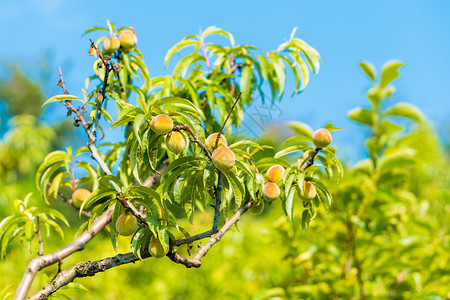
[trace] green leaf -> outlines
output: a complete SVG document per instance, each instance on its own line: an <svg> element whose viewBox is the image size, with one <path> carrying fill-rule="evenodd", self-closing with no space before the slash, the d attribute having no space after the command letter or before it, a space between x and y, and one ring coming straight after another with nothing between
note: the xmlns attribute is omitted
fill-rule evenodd
<svg viewBox="0 0 450 300"><path fill-rule="evenodd" d="M208 36L214 34L220 34L225 36L229 39L232 46L234 45L234 39L231 33L228 32L220 28L218 28L214 26L210 26L204 31L203 31L201 35L203 39Z"/></svg>
<svg viewBox="0 0 450 300"><path fill-rule="evenodd" d="M250 103L253 90L252 85L252 75L253 75L251 67L247 65L245 65L243 69L241 74L240 89L242 92L242 102L245 103Z"/></svg>
<svg viewBox="0 0 450 300"><path fill-rule="evenodd" d="M288 218L292 225L293 221L294 202L294 197L296 190L295 186L294 188L293 186L289 191L287 198L286 196L285 205Z"/></svg>
<svg viewBox="0 0 450 300"><path fill-rule="evenodd" d="M375 79L375 69L373 65L369 62L363 62L365 61L361 62L360 61L359 65L361 68L372 81L376 80Z"/></svg>
<svg viewBox="0 0 450 300"><path fill-rule="evenodd" d="M312 138L313 130L308 124L302 122L296 121L290 121L289 123L288 121L286 126L291 129L295 132L299 134L307 137Z"/></svg>
<svg viewBox="0 0 450 300"><path fill-rule="evenodd" d="M398 77L400 74L398 70L402 65L403 67L403 63L399 61L394 60L388 62L384 65L382 70L381 77L380 87L382 88L386 86Z"/></svg>
<svg viewBox="0 0 450 300"><path fill-rule="evenodd" d="M233 172L226 172L228 173L224 173L225 177L227 178L228 182L233 190L233 191L235 198L235 203L237 207L240 207L242 203L245 193L244 187L243 184L237 177Z"/></svg>
<svg viewBox="0 0 450 300"><path fill-rule="evenodd" d="M83 36L90 32L97 31L104 31L108 32L110 31L106 28L98 26L94 26L96 27L92 27L87 30L82 34Z"/></svg>
<svg viewBox="0 0 450 300"><path fill-rule="evenodd" d="M181 157L170 163L170 164L166 169L162 175L163 179L173 170L185 164L191 164L200 162L206 160L202 157L191 156L187 156L185 157Z"/></svg>
<svg viewBox="0 0 450 300"><path fill-rule="evenodd" d="M278 159L270 157L266 157L261 159L256 163L257 168L261 171L259 172L265 172L267 169L276 164L282 165L283 167L288 168L292 166L284 160L282 159Z"/></svg>
<svg viewBox="0 0 450 300"><path fill-rule="evenodd" d="M42 106L43 107L49 103L58 101L61 102L64 100L75 100L80 101L84 103L84 101L76 96L72 95L57 95L50 98L43 103Z"/></svg>
<svg viewBox="0 0 450 300"><path fill-rule="evenodd" d="M144 60L137 56L132 56L132 62L136 63L139 67L140 72L141 70L142 77L144 81L144 85L140 88L142 91L145 96L148 92L151 86L151 81L149 72L147 66L146 67Z"/></svg>
<svg viewBox="0 0 450 300"><path fill-rule="evenodd" d="M367 125L371 127L374 125L374 118L373 111L372 111L368 109L358 108L354 108L348 112L348 117L353 120L360 123Z"/></svg>
<svg viewBox="0 0 450 300"><path fill-rule="evenodd" d="M279 89L278 93L280 98L283 96L285 83L286 81L286 74L285 67L282 60L280 59L278 55L274 54L268 57L272 62L276 75L278 78Z"/></svg>
<svg viewBox="0 0 450 300"><path fill-rule="evenodd" d="M310 149L311 147L305 143L306 144L296 144L298 145L288 147L277 152L274 156L275 159L277 159L283 156L291 154L298 151L302 151L305 152L305 151Z"/></svg>
<svg viewBox="0 0 450 300"><path fill-rule="evenodd" d="M180 51L184 48L188 46L196 46L196 48L199 48L199 41L192 40L191 37L187 37L185 38L170 49L169 50L166 55L164 59L165 66L167 67L170 60L172 56L176 53Z"/></svg>
<svg viewBox="0 0 450 300"><path fill-rule="evenodd" d="M65 161L69 158L68 157L67 153L64 151L53 151L46 156L43 163L40 165L36 173L35 182L38 189L40 189L41 188L39 183L41 180L41 178L45 171L51 166L57 162L61 161Z"/></svg>
<svg viewBox="0 0 450 300"><path fill-rule="evenodd" d="M385 171L392 168L404 168L414 163L414 157L416 153L416 150L409 148L404 148L395 152L383 155L380 159L378 167L382 170Z"/></svg>
<svg viewBox="0 0 450 300"><path fill-rule="evenodd" d="M425 118L422 113L420 109L410 104L406 103L399 103L388 109L384 114L384 115L389 116L396 116L403 117L416 121L420 123L424 123L425 122Z"/></svg>
<svg viewBox="0 0 450 300"><path fill-rule="evenodd" d="M204 118L205 117L202 111L197 107L190 101L186 99L178 97L167 97L155 101L153 104L155 106L159 106L164 107L165 110L182 110L192 112Z"/></svg>
<svg viewBox="0 0 450 300"><path fill-rule="evenodd" d="M95 191L85 200L80 208L80 217L81 215L81 211L87 209L100 199L104 197L115 195L118 193L115 189L105 190L100 189Z"/></svg>

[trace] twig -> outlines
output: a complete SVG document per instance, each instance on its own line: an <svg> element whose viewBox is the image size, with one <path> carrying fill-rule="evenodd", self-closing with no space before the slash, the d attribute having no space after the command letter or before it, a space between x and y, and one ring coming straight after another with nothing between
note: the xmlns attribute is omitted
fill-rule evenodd
<svg viewBox="0 0 450 300"><path fill-rule="evenodd" d="M61 260L77 251L81 251L89 241L111 221L115 205L112 205L108 210L96 219L94 220L90 231L85 231L76 239L68 245L48 255L35 257L31 260L21 281L16 291L15 299L25 299L28 293L32 283L38 271ZM78 119L81 123L87 134L89 139L88 143L88 147L91 152L91 157L96 160L103 171L106 175L112 175L112 174L108 166L101 157L95 145L95 134L90 130L90 126L84 118L83 113L73 107L71 101L65 99L64 104L68 110L76 114ZM60 71L60 78L61 82L64 82L61 70ZM66 93L65 87L63 87Z"/></svg>
<svg viewBox="0 0 450 300"><path fill-rule="evenodd" d="M91 42L91 47L95 49L104 66L105 70L102 86L101 99L97 98L96 109L96 113L93 121L92 132L95 137L98 125L101 115L102 104L105 102L106 96L106 92L108 85L108 81L109 73L114 69L112 64L108 61L100 54L99 55L99 50L95 45L91 38L90 40Z"/></svg>
<svg viewBox="0 0 450 300"><path fill-rule="evenodd" d="M83 262L78 263L69 269L58 273L56 277L35 294L28 299L42 299L47 297L62 287L73 281L76 278L91 276L94 276L96 273L103 272L111 268L125 264L132 263L140 259L131 252L123 254L119 254L115 256L95 261ZM241 207L234 215L231 219L227 220L222 228L203 246L202 246L193 259L186 258L178 254L176 249L172 248L167 255L174 262L185 265L188 268L193 267L197 268L201 266L201 259L209 250L214 244L218 242L225 233L239 220L241 215L245 213L254 203L253 201ZM152 257L146 248L141 254L142 258Z"/></svg>
<svg viewBox="0 0 450 300"><path fill-rule="evenodd" d="M309 167L313 165L315 156L317 155L322 148L315 148L315 149L312 154L306 162L304 162L300 169L301 172L303 172Z"/></svg>
<svg viewBox="0 0 450 300"><path fill-rule="evenodd" d="M185 130L186 131L190 133L194 140L193 141L199 145L205 153L207 157L211 160L212 160L211 154L204 143L200 140L196 133L189 127L190 126L186 124L184 125L180 125L174 126L172 130L175 131Z"/></svg>
<svg viewBox="0 0 450 300"><path fill-rule="evenodd" d="M199 250L195 255L193 259L183 258L182 260L178 255L173 255L173 251L166 255L175 262L183 264L188 268L194 267L198 269L201 265L201 260L207 253L213 245L220 241L222 237L240 218L250 207L252 207L255 202L251 201L242 206L233 216L231 219L226 220L224 226L213 236L209 240L205 245L201 246Z"/></svg>
<svg viewBox="0 0 450 300"><path fill-rule="evenodd" d="M65 95L68 95L68 93L65 87L65 84L63 79L61 67L58 67L59 72L60 74L60 78L61 86Z"/></svg>
<svg viewBox="0 0 450 300"><path fill-rule="evenodd" d="M217 230L212 229L205 232L191 236L187 237L185 237L175 240L171 241L171 246L180 246L182 245L191 243L195 241L200 240L205 238L210 237L214 234L217 233L218 230Z"/></svg>
<svg viewBox="0 0 450 300"><path fill-rule="evenodd" d="M115 267L132 262L133 262L139 259L133 255L135 254L131 253L122 254L96 261L80 262L76 264L69 269L58 273L54 279L46 284L46 285L35 294L27 299L46 299L60 288L64 286L73 281L77 277L82 278L80 277L94 276L96 273L103 272L111 268Z"/></svg>
<svg viewBox="0 0 450 300"><path fill-rule="evenodd" d="M41 233L40 228L39 216L37 216L36 219L36 234L37 232L40 248L40 249L38 253L39 256L43 256L44 250L44 244Z"/></svg>
<svg viewBox="0 0 450 300"><path fill-rule="evenodd" d="M38 271L59 261L77 251L84 249L84 246L108 224L111 220L114 209L114 204L107 211L93 221L90 231L85 231L70 244L54 252L43 256L34 257L30 262L22 279L16 291L15 299L25 299L31 286L32 282Z"/></svg>
<svg viewBox="0 0 450 300"><path fill-rule="evenodd" d="M214 208L215 213L214 214L213 225L212 229L217 231L219 228L218 224L220 215L220 210L222 194L222 188L223 174L220 170L218 176L218 181L217 186L215 192L216 198L216 202Z"/></svg>
<svg viewBox="0 0 450 300"><path fill-rule="evenodd" d="M124 194L122 193L120 193L120 197L116 197L117 200L137 218L143 225L148 226L148 222L145 220L146 216L144 213L136 209L136 208L130 201L126 199Z"/></svg>
<svg viewBox="0 0 450 300"><path fill-rule="evenodd" d="M229 118L235 107L241 96L242 92L240 92L234 103L227 116L224 122L223 123L221 128L217 135L217 137L215 143L214 149L216 149L221 135L224 128Z"/></svg>

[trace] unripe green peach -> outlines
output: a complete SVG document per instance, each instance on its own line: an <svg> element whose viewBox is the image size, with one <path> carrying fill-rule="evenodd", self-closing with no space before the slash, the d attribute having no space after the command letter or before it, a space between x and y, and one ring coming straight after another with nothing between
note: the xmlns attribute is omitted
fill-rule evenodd
<svg viewBox="0 0 450 300"><path fill-rule="evenodd" d="M262 191L264 196L266 200L271 201L275 200L276 199L280 196L280 189L278 185L276 183L272 182L269 182L265 184Z"/></svg>
<svg viewBox="0 0 450 300"><path fill-rule="evenodd" d="M166 144L169 150L176 154L180 154L185 149L186 145L186 139L185 135L181 132L177 131L172 131L167 135L166 140Z"/></svg>
<svg viewBox="0 0 450 300"><path fill-rule="evenodd" d="M234 167L235 161L235 156L234 154L229 148L225 147L220 147L215 150L214 151L212 155L212 161L214 166L220 171L225 173L229 171Z"/></svg>
<svg viewBox="0 0 450 300"><path fill-rule="evenodd" d="M124 51L128 53L129 52L133 50L137 43L137 38L136 34L132 31L123 31L119 33L119 35L120 45Z"/></svg>
<svg viewBox="0 0 450 300"><path fill-rule="evenodd" d="M164 135L172 131L173 127L173 121L169 116L164 114L160 114L152 118L150 122L150 127L155 133L160 135Z"/></svg>
<svg viewBox="0 0 450 300"><path fill-rule="evenodd" d="M103 47L104 53L110 54L111 53L112 53L120 48L120 40L117 38L113 36L109 37L106 37L104 41L103 42Z"/></svg>
<svg viewBox="0 0 450 300"><path fill-rule="evenodd" d="M138 226L138 222L136 217L134 215L130 214L123 214L118 217L118 218L116 222L116 230L120 235L124 236L128 236L133 234L136 230Z"/></svg>
<svg viewBox="0 0 450 300"><path fill-rule="evenodd" d="M213 151L216 141L218 133L214 133L210 135L209 135L205 143L207 148L210 152L214 152ZM222 147L226 147L228 146L227 141L224 135L222 134L221 133L218 143L217 148Z"/></svg>
<svg viewBox="0 0 450 300"><path fill-rule="evenodd" d="M160 258L164 257L167 253L164 249L164 248L160 242L159 239L155 238L152 238L149 244L148 248L151 255L156 258Z"/></svg>
<svg viewBox="0 0 450 300"><path fill-rule="evenodd" d="M261 214L264 209L265 205L263 200L258 201L260 202L254 204L249 210L251 214L256 215L257 215Z"/></svg>
<svg viewBox="0 0 450 300"><path fill-rule="evenodd" d="M313 142L317 148L323 148L327 146L331 143L332 138L330 133L327 129L323 128L316 130L313 134L312 139L313 137Z"/></svg>
<svg viewBox="0 0 450 300"><path fill-rule="evenodd" d="M75 207L80 208L85 200L89 197L91 193L89 190L82 188L75 190L72 195L72 202Z"/></svg>
<svg viewBox="0 0 450 300"><path fill-rule="evenodd" d="M315 198L317 193L315 188L313 184L308 181L303 181L303 193L301 194L300 195L301 198L305 200L311 200Z"/></svg>
<svg viewBox="0 0 450 300"><path fill-rule="evenodd" d="M266 175L267 179L271 182L273 182L277 183L281 182L283 178L285 173L285 169L283 166L279 165L276 165L272 166L267 170Z"/></svg>

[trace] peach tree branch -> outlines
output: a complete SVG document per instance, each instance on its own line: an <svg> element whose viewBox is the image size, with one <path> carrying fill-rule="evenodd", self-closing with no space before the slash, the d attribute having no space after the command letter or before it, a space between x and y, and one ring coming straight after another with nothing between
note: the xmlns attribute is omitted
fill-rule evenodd
<svg viewBox="0 0 450 300"><path fill-rule="evenodd" d="M49 296L63 286L64 286L71 282L76 278L80 278L90 276L94 276L96 273L103 272L111 268L130 263L134 263L140 259L131 252L122 254L95 261L81 262L76 264L69 269L60 272L38 292L30 297L29 299L44 299ZM201 258L206 255L206 254L213 245L220 241L222 237L240 218L255 202L251 201L242 206L230 219L226 220L224 226L203 246L202 246L193 259L186 258L178 254L176 249L172 248L167 255L171 260L179 264L183 264L188 268L194 267L197 268L201 266ZM152 257L147 248L141 254L142 259Z"/></svg>

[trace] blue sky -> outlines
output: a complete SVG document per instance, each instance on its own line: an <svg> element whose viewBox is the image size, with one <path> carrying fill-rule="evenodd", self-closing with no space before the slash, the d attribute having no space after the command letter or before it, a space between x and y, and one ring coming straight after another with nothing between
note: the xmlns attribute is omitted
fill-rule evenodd
<svg viewBox="0 0 450 300"><path fill-rule="evenodd" d="M221 27L234 35L237 44L253 44L264 52L274 49L288 38L292 28L299 27L296 36L303 39L318 50L322 58L320 75L312 77L309 85L301 95L291 98L289 91L279 107L282 113L274 114L273 121L299 120L308 123L315 129L331 121L345 130L334 135L335 141L344 156L355 155L354 145L362 142L363 134L356 125L346 118L347 111L357 106L366 104L365 92L369 86L369 82L359 69L357 63L362 60L369 60L379 69L383 63L391 59L398 59L405 62L401 77L395 82L397 92L392 101L406 101L418 106L440 131L441 138L448 139L450 108L450 62L448 58L450 46L450 1L370 1L366 0L350 1L325 0L321 1L181 1L95 1L26 0L22 1L0 1L0 21L3 43L0 47L0 61L10 63L19 62L29 74L34 74L39 67L40 58L47 52L51 53L53 70L52 80L57 81L57 67L62 65L68 87L72 93L77 93L84 85L84 79L92 73L92 59L86 54L89 45L88 38L80 35L91 26L104 26L107 18L119 26L134 26L139 38L139 45L153 76L167 74L162 61L166 51L183 37L212 25Z"/></svg>

